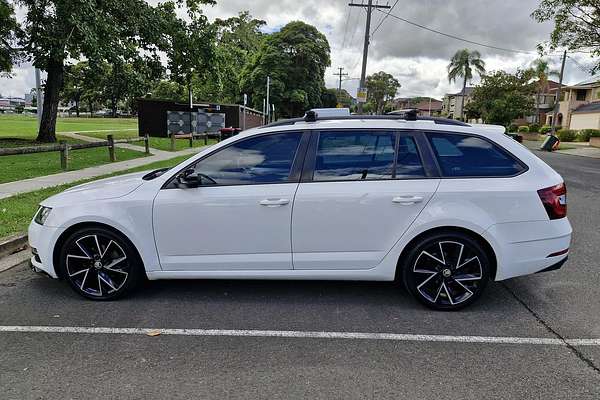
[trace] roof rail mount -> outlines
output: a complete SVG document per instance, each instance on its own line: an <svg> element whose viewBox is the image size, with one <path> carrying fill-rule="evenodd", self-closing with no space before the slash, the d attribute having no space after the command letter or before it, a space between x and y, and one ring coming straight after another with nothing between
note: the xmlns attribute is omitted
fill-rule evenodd
<svg viewBox="0 0 600 400"><path fill-rule="evenodd" d="M308 110L310 111L307 111L304 117L304 121L307 122L316 122L318 118L318 114L314 111L312 110Z"/></svg>

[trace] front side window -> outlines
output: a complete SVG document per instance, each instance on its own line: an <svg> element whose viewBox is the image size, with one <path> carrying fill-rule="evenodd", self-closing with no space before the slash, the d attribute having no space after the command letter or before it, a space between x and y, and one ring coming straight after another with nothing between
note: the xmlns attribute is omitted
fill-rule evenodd
<svg viewBox="0 0 600 400"><path fill-rule="evenodd" d="M313 181L350 180L367 180L392 179L397 177L424 176L422 164L412 137L400 137L398 156L395 163L396 134L392 132L346 131L332 131L330 132L321 132L319 135Z"/></svg>
<svg viewBox="0 0 600 400"><path fill-rule="evenodd" d="M194 167L196 173L201 174L214 184L225 185L255 184L279 183L288 181L290 173L302 135L302 133L282 133L259 136L241 140L199 161Z"/></svg>
<svg viewBox="0 0 600 400"><path fill-rule="evenodd" d="M428 136L444 177L463 177L467 176L478 177L492 177L513 176L523 171L524 167L504 150L489 141L473 136L443 133L444 134L430 133Z"/></svg>

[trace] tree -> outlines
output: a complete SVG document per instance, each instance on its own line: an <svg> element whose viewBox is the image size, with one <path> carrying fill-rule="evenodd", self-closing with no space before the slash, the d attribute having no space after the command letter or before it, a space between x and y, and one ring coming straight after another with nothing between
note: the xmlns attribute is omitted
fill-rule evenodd
<svg viewBox="0 0 600 400"><path fill-rule="evenodd" d="M563 47L573 51L586 51L590 52L592 56L600 57L600 0L542 0L537 9L531 14L533 18L539 22L554 21L554 28L551 34L549 45L552 50L558 47ZM593 74L600 71L600 58L590 72ZM545 46L540 45L540 50Z"/></svg>
<svg viewBox="0 0 600 400"><path fill-rule="evenodd" d="M481 57L480 53L477 51L470 51L467 49L463 49L456 52L447 67L449 83L455 81L460 77L463 77L463 82L461 100L461 111L458 119L463 119L465 91L467 82L473 79L473 68L481 77L485 72L485 64Z"/></svg>
<svg viewBox="0 0 600 400"><path fill-rule="evenodd" d="M368 96L368 100L374 104L374 109L377 114L382 114L384 110L386 103L394 98L401 85L398 80L391 75L383 71L381 71L374 74L367 76L365 84L367 89Z"/></svg>
<svg viewBox="0 0 600 400"><path fill-rule="evenodd" d="M174 101L178 102L182 102L186 101L186 88L178 83L169 80L163 79L158 82L151 90L150 97L156 99Z"/></svg>
<svg viewBox="0 0 600 400"><path fill-rule="evenodd" d="M18 30L18 25L14 13L14 7L6 0L0 0L0 73L4 72L8 73L12 70L12 66L18 56L17 50L15 48L16 37Z"/></svg>
<svg viewBox="0 0 600 400"><path fill-rule="evenodd" d="M63 85L66 60L78 60L84 58L96 61L112 61L116 59L130 60L171 50L171 43L166 39L175 35L174 30L178 29L176 8L185 4L191 12L197 13L201 4L213 3L213 0L180 0L163 2L153 7L143 0L15 0L25 10L25 20L20 28L19 43L27 59L33 62L34 66L47 72L43 110L37 141L44 142L56 142L55 130L60 92Z"/></svg>
<svg viewBox="0 0 600 400"><path fill-rule="evenodd" d="M548 82L549 76L559 76L559 71L551 70L547 61L542 59L538 59L534 61L532 68L532 72L536 79L536 92L535 105L536 109L535 122L539 124L539 117L540 111L539 102L539 98L541 94L547 91L548 87Z"/></svg>
<svg viewBox="0 0 600 400"><path fill-rule="evenodd" d="M481 83L475 87L472 93L472 100L467 107L467 113L472 115L481 117L485 123L498 124L508 127L514 119L528 115L534 110L534 103L533 96L535 93L535 84L530 82L533 75L531 70L527 70L523 71L519 70L514 74L510 74L503 71L499 71L483 76Z"/></svg>
<svg viewBox="0 0 600 400"><path fill-rule="evenodd" d="M75 106L76 116L79 117L80 113L80 101L87 82L86 79L86 75L89 70L89 66L87 60L76 64L65 66L65 75L63 89L60 97L63 102L74 102Z"/></svg>
<svg viewBox="0 0 600 400"><path fill-rule="evenodd" d="M241 86L244 91L249 94L254 107L260 109L264 98L266 98L266 86L267 76L271 77L270 96L270 102L274 104L282 117L301 116L308 109L322 106L322 100L321 96L325 90L324 76L326 67L330 66L330 48L326 37L314 27L303 22L295 21L287 24L279 31L267 36L262 42L259 50L252 58L251 62L245 67L241 77Z"/></svg>

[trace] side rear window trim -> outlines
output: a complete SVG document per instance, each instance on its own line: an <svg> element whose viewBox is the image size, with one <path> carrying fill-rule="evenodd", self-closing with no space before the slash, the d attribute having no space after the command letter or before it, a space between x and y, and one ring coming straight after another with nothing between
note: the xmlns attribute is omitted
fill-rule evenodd
<svg viewBox="0 0 600 400"><path fill-rule="evenodd" d="M440 178L445 179L493 179L512 178L524 174L529 170L529 166L508 150L501 145L490 139L482 135L470 133L447 131L439 131L423 131L425 136L429 151L433 158L437 167ZM522 167L521 171L510 175L476 175L454 176L450 176L444 175L436 153L431 142L431 136L436 134L460 135L464 136L475 137L483 140L489 143L514 161Z"/></svg>

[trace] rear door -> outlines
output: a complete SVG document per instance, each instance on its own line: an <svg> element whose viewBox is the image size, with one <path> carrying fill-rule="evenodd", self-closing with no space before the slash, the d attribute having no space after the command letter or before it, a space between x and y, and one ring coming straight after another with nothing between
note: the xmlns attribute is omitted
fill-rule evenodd
<svg viewBox="0 0 600 400"><path fill-rule="evenodd" d="M302 178L295 197L292 219L292 244L294 269L367 269L375 267L416 218L435 192L439 183L428 154L424 157L416 143L425 142L420 133L370 130L332 130L313 133L308 151Z"/></svg>

